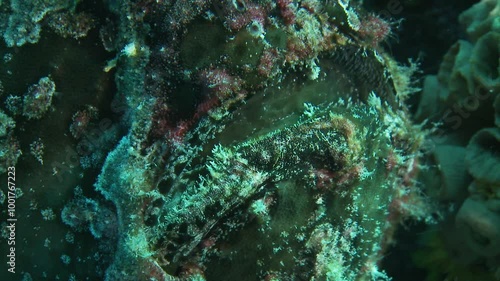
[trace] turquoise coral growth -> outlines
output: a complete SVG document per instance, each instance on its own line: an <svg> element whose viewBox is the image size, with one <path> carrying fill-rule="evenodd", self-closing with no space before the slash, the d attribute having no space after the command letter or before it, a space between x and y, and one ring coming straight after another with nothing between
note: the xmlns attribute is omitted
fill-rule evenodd
<svg viewBox="0 0 500 281"><path fill-rule="evenodd" d="M265 2L252 3L227 1L216 16L224 20L224 27L208 11L207 16L186 18L179 10L182 4L146 4L164 11L175 25L165 31L183 47L163 45L163 38L154 36L146 41L133 17L123 17L120 24L123 52L117 59L120 66L117 83L130 108L130 130L113 151L109 153L95 187L116 208L117 246L105 275L106 280L246 280L264 279L277 280L390 280L378 266L384 252L392 242L393 233L402 219L410 217L429 221L430 208L415 184L424 133L412 124L398 96L408 92L407 73L388 56L341 32L338 19L332 20L328 13L348 15L344 26L356 31L354 8L341 1L332 3L281 1L278 6ZM191 81L207 96L192 96L203 101L181 115L168 93L175 94L163 84L176 74ZM228 41L207 42L218 46L215 52L196 55L202 24L214 25L214 36L228 37ZM132 5L124 1L118 8L128 12ZM174 30L180 27L188 33L182 37ZM193 10L202 15L204 4ZM270 17L275 8L282 17ZM185 91L186 85L180 82L178 91ZM229 270L230 263L240 265ZM109 239L101 236L103 244ZM271 62L277 66L262 65Z"/></svg>
<svg viewBox="0 0 500 281"><path fill-rule="evenodd" d="M139 0L109 1L13 1L0 12L10 12L2 28L7 47L24 52L51 40L65 42L50 63L49 72L29 79L40 79L21 96L11 95L4 100L9 113L0 112L0 173L15 163L21 154L15 132L43 165L39 172L52 181L24 193L29 199L46 190L45 202L23 202L48 224L61 219L66 225L55 239L44 238L43 247L55 252L58 237L67 252L54 254L59 264L72 272L63 278L79 281L85 264L98 268L92 278L110 281L265 280L318 280L345 281L392 280L382 261L396 240L396 232L404 220L435 222L436 207L424 194L418 179L425 165L423 154L429 132L414 124L405 100L416 90L411 81L418 64L402 67L381 46L392 33L390 20L364 11L359 1L284 0L164 1ZM456 217L459 227L482 226L477 233L492 239L491 255L497 255L496 213L483 206L494 203L488 189L496 184L495 174L478 163L496 153L487 145L498 140L496 128L480 130L467 147L442 146L434 158L443 169L453 166L469 171L478 182L470 190L487 198L465 200ZM493 54L497 36L476 28L477 41L460 45L449 54L457 64L465 58L485 59L481 54ZM85 75L83 59L71 54L72 47L84 53L87 45L101 48L95 52L110 52L95 60ZM496 80L489 77L493 70L478 63L469 73L487 89L496 90ZM452 103L454 91L470 88L443 89L460 75L447 79L443 73L438 97ZM447 171L443 196L455 197L453 184L468 179ZM25 137L26 130L52 124L57 134L46 133L41 137ZM472 232L467 238L478 253L482 249ZM463 164L454 166L443 155L451 154ZM80 258L80 251L89 251L92 258ZM426 118L425 108L419 109L418 118ZM83 75L80 79L66 79L67 75ZM32 165L22 157L22 167ZM67 190L77 185L73 197ZM45 273L31 274L41 279ZM53 151L65 151L64 157ZM46 26L53 29L45 35Z"/></svg>
<svg viewBox="0 0 500 281"><path fill-rule="evenodd" d="M38 119L42 118L44 114L48 111L51 105L53 96L55 92L55 83L51 79L47 77L43 77L35 84L29 87L28 91L25 95L23 101L23 115L29 119Z"/></svg>
<svg viewBox="0 0 500 281"><path fill-rule="evenodd" d="M418 262L431 272L429 280L438 280L442 275L449 279L457 278L464 279L499 280L498 248L500 231L498 227L500 220L498 204L500 193L499 160L500 132L498 118L499 107L500 79L499 57L500 51L500 2L493 0L482 0L460 14L459 19L467 36L453 44L445 55L436 75L428 75L425 80L421 99L416 115L417 119L435 122L438 126L429 138L433 145L430 152L432 167L429 174L435 175L433 180L423 177L424 183L437 193L435 197L443 204L457 206L447 212L447 223L442 223L437 231L427 234L424 241L426 248L417 255ZM453 232L454 239L450 242L442 238ZM427 261L428 257L432 257L432 262Z"/></svg>
<svg viewBox="0 0 500 281"><path fill-rule="evenodd" d="M11 0L10 4L12 12L8 19L8 24L3 36L5 41L8 46L21 46L27 43L37 43L40 38L40 33L42 29L42 21L47 15L65 9L74 9L77 1L46 0L42 1L16 0Z"/></svg>

